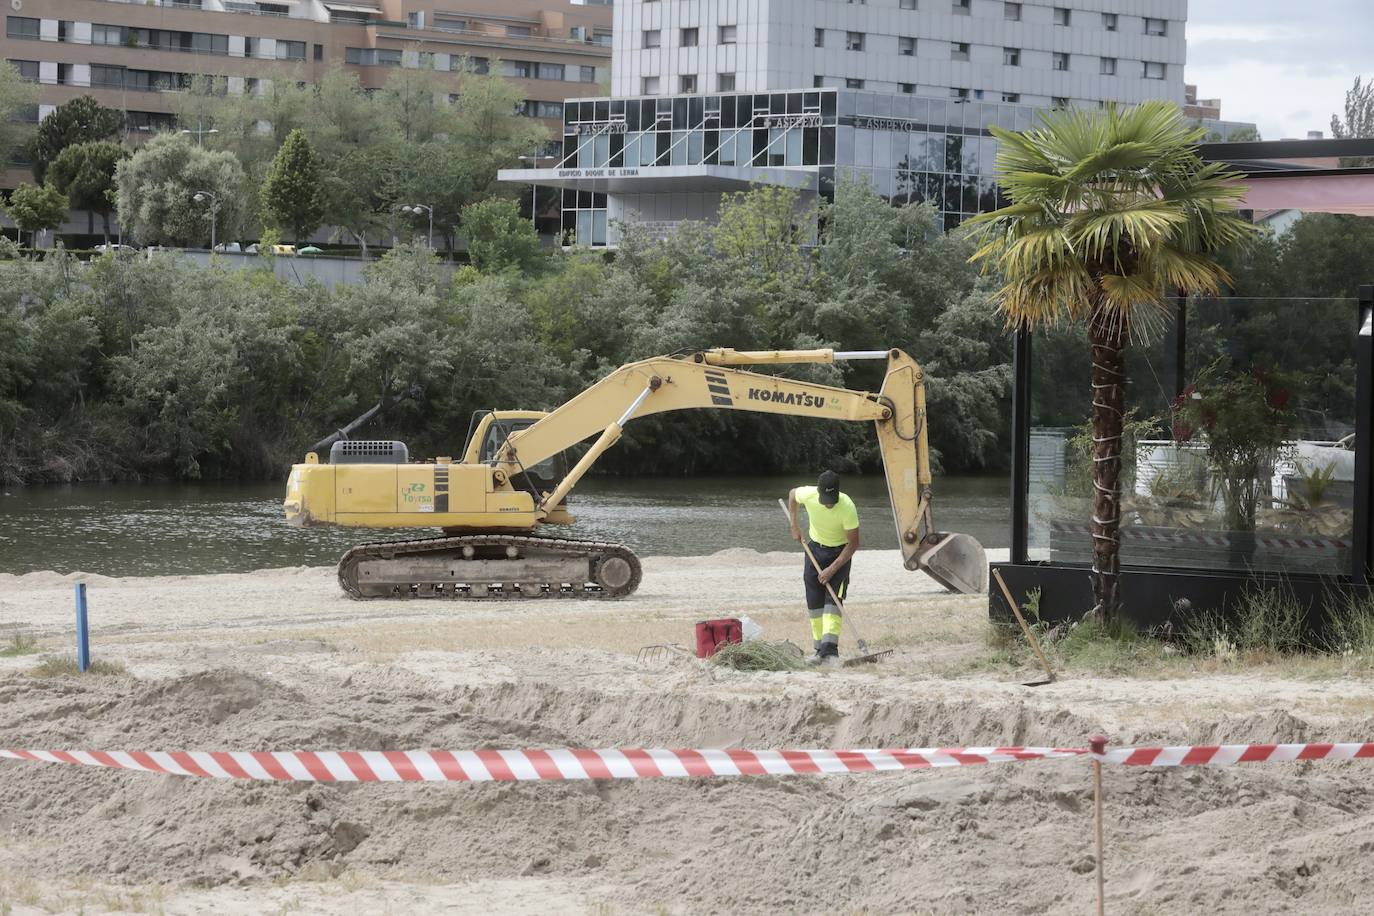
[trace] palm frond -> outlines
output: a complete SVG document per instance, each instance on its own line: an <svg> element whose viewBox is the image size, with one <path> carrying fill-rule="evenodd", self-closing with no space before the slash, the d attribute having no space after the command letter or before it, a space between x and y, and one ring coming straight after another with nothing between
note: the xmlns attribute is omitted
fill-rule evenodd
<svg viewBox="0 0 1374 916"><path fill-rule="evenodd" d="M1084 317L1093 303L1106 308L1122 326L1134 329L1159 324L1165 291L1215 291L1230 278L1210 257L1222 249L1246 244L1256 232L1236 211L1244 192L1235 173L1220 164L1202 162L1195 146L1204 133L1188 125L1174 103L1154 101L1131 107L1110 105L1101 110L1073 109L1043 114L1034 128L1018 133L992 129L1000 144L995 173L1011 205L966 221L978 245L972 258L1004 279L997 296L998 308L1014 323L1031 324Z"/></svg>

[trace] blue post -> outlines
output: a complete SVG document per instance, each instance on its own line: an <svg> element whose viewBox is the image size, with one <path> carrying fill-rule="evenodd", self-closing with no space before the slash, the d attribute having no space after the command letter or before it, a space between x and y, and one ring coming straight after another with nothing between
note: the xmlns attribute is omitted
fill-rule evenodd
<svg viewBox="0 0 1374 916"><path fill-rule="evenodd" d="M75 585L76 617L77 663L79 670L84 673L89 669L90 663L86 583L80 582Z"/></svg>

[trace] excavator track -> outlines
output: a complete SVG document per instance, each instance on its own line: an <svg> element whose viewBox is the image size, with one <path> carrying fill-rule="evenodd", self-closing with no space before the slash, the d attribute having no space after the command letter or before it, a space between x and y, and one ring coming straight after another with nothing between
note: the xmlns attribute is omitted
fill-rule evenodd
<svg viewBox="0 0 1374 916"><path fill-rule="evenodd" d="M442 537L358 545L343 555L337 571L342 589L355 599L437 598L473 601L550 599L615 599L634 593L642 578L641 564L633 552L623 545L541 537L496 534Z"/></svg>

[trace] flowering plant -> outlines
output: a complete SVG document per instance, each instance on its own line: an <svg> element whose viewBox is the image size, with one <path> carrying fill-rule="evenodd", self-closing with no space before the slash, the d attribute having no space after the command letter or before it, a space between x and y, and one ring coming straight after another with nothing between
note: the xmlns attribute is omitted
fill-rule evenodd
<svg viewBox="0 0 1374 916"><path fill-rule="evenodd" d="M1223 498L1228 529L1253 532L1261 493L1267 489L1273 466L1292 429L1295 417L1290 405L1292 378L1276 372L1259 369L1248 372L1224 371L1219 361L1206 368L1172 403L1172 427L1175 443L1188 442L1201 433L1207 446L1207 461L1213 473L1213 485Z"/></svg>

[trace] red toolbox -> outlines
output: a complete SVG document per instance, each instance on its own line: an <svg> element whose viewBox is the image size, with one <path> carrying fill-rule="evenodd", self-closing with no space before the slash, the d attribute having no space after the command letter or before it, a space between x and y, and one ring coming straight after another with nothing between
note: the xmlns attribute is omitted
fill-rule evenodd
<svg viewBox="0 0 1374 916"><path fill-rule="evenodd" d="M715 654L721 646L730 643L738 643L742 641L742 624L739 618L722 618L698 622L695 626L697 654L699 658L708 658Z"/></svg>

